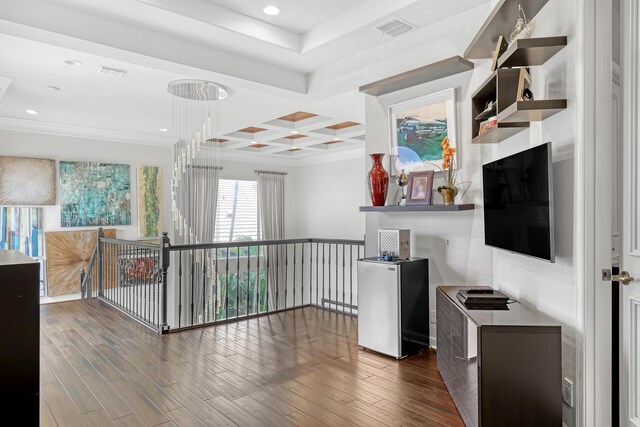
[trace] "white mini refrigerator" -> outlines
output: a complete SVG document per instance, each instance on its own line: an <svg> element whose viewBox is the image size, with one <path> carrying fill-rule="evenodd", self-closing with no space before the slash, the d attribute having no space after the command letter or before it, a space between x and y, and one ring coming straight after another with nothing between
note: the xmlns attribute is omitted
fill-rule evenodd
<svg viewBox="0 0 640 427"><path fill-rule="evenodd" d="M365 348L397 358L401 358L429 347L429 299L428 260L415 258L395 261L382 261L375 258L358 259L358 344Z"/></svg>

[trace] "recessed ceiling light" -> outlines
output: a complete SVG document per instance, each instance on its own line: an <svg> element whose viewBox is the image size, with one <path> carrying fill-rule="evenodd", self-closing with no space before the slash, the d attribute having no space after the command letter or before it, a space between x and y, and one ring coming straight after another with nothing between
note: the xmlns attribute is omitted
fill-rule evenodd
<svg viewBox="0 0 640 427"><path fill-rule="evenodd" d="M59 92L61 89L59 87L53 86L47 86L47 88L46 89L51 92Z"/></svg>
<svg viewBox="0 0 640 427"><path fill-rule="evenodd" d="M82 63L79 61L71 59L67 59L69 60L65 60L64 63L70 66L82 66Z"/></svg>
<svg viewBox="0 0 640 427"><path fill-rule="evenodd" d="M297 134L300 132L296 130L293 130L289 132L292 134Z"/></svg>
<svg viewBox="0 0 640 427"><path fill-rule="evenodd" d="M26 112L27 113L32 115L36 115L39 113L36 111L31 109L27 109Z"/></svg>
<svg viewBox="0 0 640 427"><path fill-rule="evenodd" d="M263 9L263 12L268 15L273 16L278 15L281 11L278 7L272 6L268 6Z"/></svg>
<svg viewBox="0 0 640 427"><path fill-rule="evenodd" d="M168 129L164 128L160 128L159 131L164 132L168 132Z"/></svg>
<svg viewBox="0 0 640 427"><path fill-rule="evenodd" d="M298 150L299 148L297 146L293 145L290 147L290 150Z"/></svg>
<svg viewBox="0 0 640 427"><path fill-rule="evenodd" d="M335 141L340 141L340 138L336 137L332 139Z"/></svg>
<svg viewBox="0 0 640 427"><path fill-rule="evenodd" d="M257 141L251 141L251 144L257 144Z"/></svg>

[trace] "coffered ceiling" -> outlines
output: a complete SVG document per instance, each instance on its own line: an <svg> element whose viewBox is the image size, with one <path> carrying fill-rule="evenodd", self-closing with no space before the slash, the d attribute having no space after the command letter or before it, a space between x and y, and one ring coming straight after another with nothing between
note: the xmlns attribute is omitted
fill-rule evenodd
<svg viewBox="0 0 640 427"><path fill-rule="evenodd" d="M113 139L169 144L175 140L171 137L171 96L165 91L168 82L184 77L215 81L229 88L229 97L220 103L222 148L241 155L298 156L362 149L363 125L330 129L326 128L346 122L364 123L364 98L357 90L358 86L439 59L440 46L428 46L431 25L461 13L489 13L489 0L395 0L241 0L0 0L0 128L65 134L106 135ZM375 28L396 19L409 25L407 33L392 37ZM98 73L102 66L127 70L121 78ZM303 137L287 138L288 123L300 126ZM267 5L277 6L282 13L270 17L261 11ZM239 129L257 127L267 129L244 138ZM324 138L327 132L340 132L340 144ZM63 62L72 58L83 65L73 68ZM286 117L298 111L314 115L306 117ZM37 116L24 114L28 108L40 112ZM245 142L253 140L259 143L250 148ZM461 28L452 34L476 29ZM292 144L301 150L288 151Z"/></svg>

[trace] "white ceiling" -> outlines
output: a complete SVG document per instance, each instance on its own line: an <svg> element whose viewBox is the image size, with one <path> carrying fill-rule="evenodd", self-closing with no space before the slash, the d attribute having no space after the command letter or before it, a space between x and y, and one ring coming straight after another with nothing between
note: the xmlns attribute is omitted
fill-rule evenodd
<svg viewBox="0 0 640 427"><path fill-rule="evenodd" d="M221 103L223 135L250 126L259 126L281 116L298 111L307 111L328 118L327 124L349 121L364 122L364 98L356 88L367 82L352 78L340 82L340 90L322 89L323 70L345 64L344 75L351 75L365 64L355 64L349 60L354 54L374 50L382 45L400 52L422 41L421 34L431 23L481 4L489 12L488 0L461 0L454 2L431 0L281 0L180 0L0 0L0 87L4 76L13 80L0 100L0 128L29 128L29 123L41 130L63 126L87 129L87 134L100 135L100 130L130 134L130 139L168 143L173 140L158 129L171 127L171 97L166 91L167 82L181 78L200 78L218 82L228 87L230 96ZM417 26L413 31L394 39L377 32L372 27L397 16L406 19ZM101 65L129 70L125 77L115 78L97 74ZM379 74L403 68L388 57L380 58ZM262 8L272 4L283 10L276 18L263 15ZM83 62L82 67L70 67L63 63L68 58ZM309 80L315 82L313 95L308 92ZM26 114L25 109L38 110L37 117ZM59 86L60 92L47 91L47 86ZM366 64L367 70L376 70L377 64ZM359 147L355 139L351 148Z"/></svg>
<svg viewBox="0 0 640 427"><path fill-rule="evenodd" d="M216 0L206 0L210 2L245 15L277 26L301 35L314 29L322 24L334 18L344 11L353 8L366 0L321 0L311 1L289 0ZM276 6L281 10L281 14L274 16L264 15L263 10L266 6Z"/></svg>

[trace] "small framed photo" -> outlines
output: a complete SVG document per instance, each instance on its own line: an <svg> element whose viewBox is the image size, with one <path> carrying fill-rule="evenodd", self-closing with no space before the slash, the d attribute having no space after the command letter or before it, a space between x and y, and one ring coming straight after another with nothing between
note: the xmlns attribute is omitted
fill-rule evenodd
<svg viewBox="0 0 640 427"><path fill-rule="evenodd" d="M429 170L427 171L411 172L409 175L407 196L406 199L406 205L431 205L434 175L434 170Z"/></svg>

